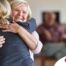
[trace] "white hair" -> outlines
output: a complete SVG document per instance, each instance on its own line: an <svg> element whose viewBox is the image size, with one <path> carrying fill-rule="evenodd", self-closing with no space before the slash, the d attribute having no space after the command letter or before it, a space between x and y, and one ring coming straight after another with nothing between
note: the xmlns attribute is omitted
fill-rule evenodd
<svg viewBox="0 0 66 66"><path fill-rule="evenodd" d="M10 3L12 8L16 8L14 7L21 4L27 4L28 10L27 10L29 14L28 20L29 19L31 19L32 15L32 13L29 5L27 1L25 0L14 0Z"/></svg>

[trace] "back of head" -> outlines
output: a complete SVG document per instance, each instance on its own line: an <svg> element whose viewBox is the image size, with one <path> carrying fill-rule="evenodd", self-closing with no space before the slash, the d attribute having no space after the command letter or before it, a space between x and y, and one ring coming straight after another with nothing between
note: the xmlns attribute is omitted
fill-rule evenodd
<svg viewBox="0 0 66 66"><path fill-rule="evenodd" d="M0 0L0 24L3 25L1 24L5 24L9 21L6 19L4 18L8 18L10 16L11 12L11 8L9 2L6 0Z"/></svg>
<svg viewBox="0 0 66 66"><path fill-rule="evenodd" d="M0 0L0 15L1 13L0 18L6 18L10 16L11 12L11 8L9 2L6 0Z"/></svg>

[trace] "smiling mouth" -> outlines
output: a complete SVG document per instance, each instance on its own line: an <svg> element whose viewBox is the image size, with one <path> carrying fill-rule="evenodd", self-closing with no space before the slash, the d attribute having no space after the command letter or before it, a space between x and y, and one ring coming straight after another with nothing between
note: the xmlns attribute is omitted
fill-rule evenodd
<svg viewBox="0 0 66 66"><path fill-rule="evenodd" d="M18 22L26 22L26 20L18 19L15 20Z"/></svg>

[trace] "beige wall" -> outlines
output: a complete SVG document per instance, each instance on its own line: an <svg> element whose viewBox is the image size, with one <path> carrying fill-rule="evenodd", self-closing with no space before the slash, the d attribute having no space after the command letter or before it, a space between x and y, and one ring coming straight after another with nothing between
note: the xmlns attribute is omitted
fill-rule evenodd
<svg viewBox="0 0 66 66"><path fill-rule="evenodd" d="M61 23L66 22L66 0L27 0L29 3L32 10L33 15L36 19L37 20L37 24L38 26L41 22L41 12L44 11L49 11L47 10L52 11L59 11L61 14L61 18L60 19Z"/></svg>

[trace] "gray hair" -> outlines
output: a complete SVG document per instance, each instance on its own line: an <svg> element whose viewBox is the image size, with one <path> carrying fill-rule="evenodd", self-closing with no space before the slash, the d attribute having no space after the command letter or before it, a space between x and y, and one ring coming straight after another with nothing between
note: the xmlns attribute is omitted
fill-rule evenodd
<svg viewBox="0 0 66 66"><path fill-rule="evenodd" d="M27 4L28 10L27 10L29 14L28 16L28 20L31 19L32 15L32 13L29 5L27 1L25 0L13 0L11 3L11 7L14 8L15 8L15 6L22 4Z"/></svg>

